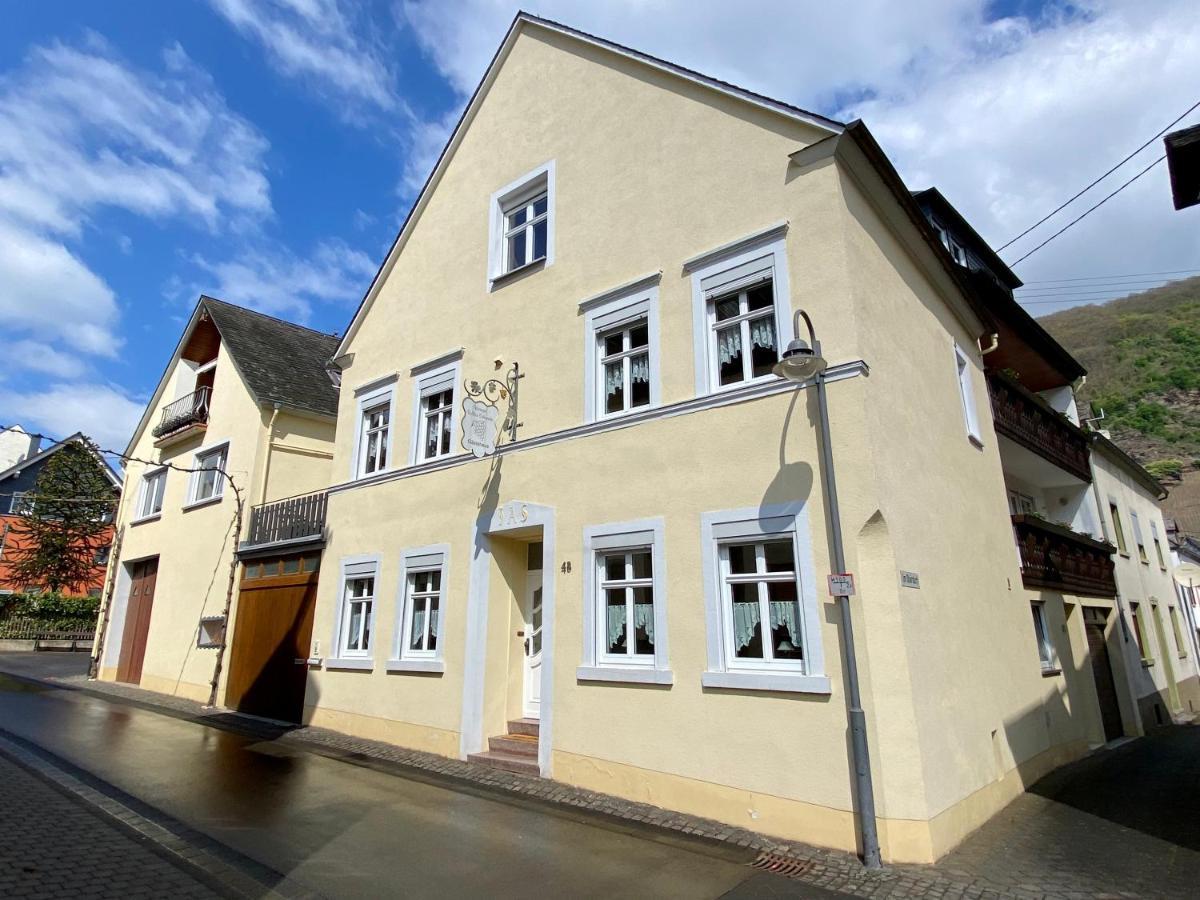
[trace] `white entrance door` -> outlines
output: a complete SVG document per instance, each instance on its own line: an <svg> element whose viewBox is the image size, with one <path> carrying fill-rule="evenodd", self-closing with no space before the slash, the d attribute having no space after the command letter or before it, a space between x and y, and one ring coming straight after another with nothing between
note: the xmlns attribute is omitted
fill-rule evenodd
<svg viewBox="0 0 1200 900"><path fill-rule="evenodd" d="M524 671L524 715L530 718L540 718L540 709L542 648L542 622L543 618L542 603L543 590L542 585L542 573L538 571L528 572L526 579L525 618L526 629Z"/></svg>

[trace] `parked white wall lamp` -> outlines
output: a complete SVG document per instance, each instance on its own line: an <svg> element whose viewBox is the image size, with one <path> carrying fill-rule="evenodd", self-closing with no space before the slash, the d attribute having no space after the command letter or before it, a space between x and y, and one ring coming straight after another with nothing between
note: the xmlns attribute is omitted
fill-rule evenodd
<svg viewBox="0 0 1200 900"><path fill-rule="evenodd" d="M815 381L820 421L823 479L836 573L845 573L846 565L832 452L824 373L828 364L823 356L810 318L804 310L796 309L793 332L796 336L788 345L781 359L773 368L774 373L800 386ZM838 596L845 649L852 759L858 808L858 820L864 867L877 870L881 865L865 717L861 701L849 596ZM799 338L801 317L807 327L808 341Z"/></svg>

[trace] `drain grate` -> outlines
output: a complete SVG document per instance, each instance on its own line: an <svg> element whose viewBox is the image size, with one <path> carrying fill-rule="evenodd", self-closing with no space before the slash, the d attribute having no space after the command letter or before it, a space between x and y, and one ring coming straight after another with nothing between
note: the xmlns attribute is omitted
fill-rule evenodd
<svg viewBox="0 0 1200 900"><path fill-rule="evenodd" d="M763 850L754 861L748 864L750 867L791 878L799 877L808 871L812 865L811 861L802 861Z"/></svg>

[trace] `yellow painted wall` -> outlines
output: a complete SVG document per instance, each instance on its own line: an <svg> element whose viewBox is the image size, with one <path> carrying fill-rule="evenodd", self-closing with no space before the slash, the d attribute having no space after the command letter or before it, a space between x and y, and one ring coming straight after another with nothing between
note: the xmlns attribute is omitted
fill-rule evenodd
<svg viewBox="0 0 1200 900"><path fill-rule="evenodd" d="M694 397L691 285L683 260L786 218L791 306L810 310L832 364L865 358L871 374L830 385L831 421L850 568L861 576L854 608L885 850L893 858L928 859L947 850L1040 773L1083 751L1085 726L1047 727L1062 697L1042 676L1006 509L1004 486L975 335L923 267L883 224L865 189L831 161L798 173L787 155L824 135L814 129L541 29L529 29L516 44L348 347L333 470L338 481L349 471L357 417L354 388L398 372L393 463L403 466L413 418L410 366L461 345L463 378L487 378L494 358L520 361L522 441L583 422L583 330L578 301L649 272L659 271L663 402ZM338 491L330 497L331 540L323 567L315 637L332 641L341 556L381 553L374 672L315 671L308 700L314 715L395 719L426 750L461 726L466 602L476 518L515 498L555 508L557 553L545 566L557 580L553 724L554 777L723 819L739 825L842 847L852 845L850 783L837 611L823 589L830 558L820 486L813 392L777 395L504 454L496 463L474 462ZM706 653L699 524L703 512L805 499L831 696L702 689ZM671 687L584 683L575 678L582 655L582 532L587 525L664 517ZM556 165L556 260L547 268L487 292L488 196L550 158ZM443 634L445 673L419 676L386 673L399 604L398 561L405 547L451 545ZM496 734L512 711L514 572L520 561L499 551L491 571L484 706L485 734ZM976 405L985 438L981 448L967 441L953 363L956 340L973 359ZM920 591L898 587L899 568L920 573Z"/></svg>

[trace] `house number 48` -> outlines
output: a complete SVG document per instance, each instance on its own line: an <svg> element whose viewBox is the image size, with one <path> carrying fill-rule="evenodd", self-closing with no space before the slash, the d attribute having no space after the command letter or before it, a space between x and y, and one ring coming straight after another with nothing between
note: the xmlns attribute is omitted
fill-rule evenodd
<svg viewBox="0 0 1200 900"><path fill-rule="evenodd" d="M560 567L560 572L563 574L568 574L572 571L572 566L570 561L564 561Z"/></svg>

